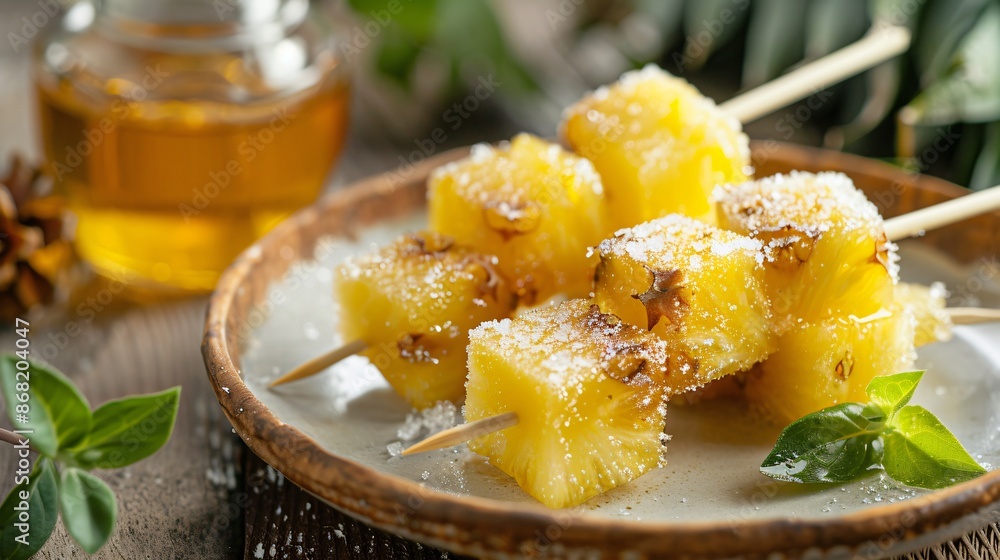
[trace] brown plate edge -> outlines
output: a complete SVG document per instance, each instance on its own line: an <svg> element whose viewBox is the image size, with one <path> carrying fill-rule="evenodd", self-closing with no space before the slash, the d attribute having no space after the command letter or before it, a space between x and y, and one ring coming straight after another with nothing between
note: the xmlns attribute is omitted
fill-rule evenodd
<svg viewBox="0 0 1000 560"><path fill-rule="evenodd" d="M981 511L1000 499L1000 471L920 498L824 520L769 519L734 522L644 522L609 520L536 506L515 505L482 498L459 497L425 488L413 482L376 471L324 451L314 440L280 420L252 395L239 374L238 353L230 354L230 342L238 338L230 316L235 304L259 307L270 281L280 278L291 261L309 258L317 238L300 239L298 232L315 227L338 207L341 214L368 198L419 190L431 169L468 152L461 148L436 156L404 171L373 177L331 194L293 216L244 253L226 270L209 302L202 351L210 380L223 409L239 435L255 453L298 485L345 512L388 531L466 554L496 557L522 557L527 552L586 550L613 557L626 552L643 555L702 558L768 555L777 552L794 558L811 551L851 550L882 543L889 535L896 544ZM781 144L758 169L794 161L794 168L814 169L820 161L823 168L864 169L864 173L898 182L899 170L879 162L842 153ZM917 181L937 197L950 198L966 192L953 184L925 176L907 175L908 185ZM263 278L253 274L277 260L286 260ZM280 249L298 242L300 246L292 258L286 258ZM891 215L893 208L881 208Z"/></svg>

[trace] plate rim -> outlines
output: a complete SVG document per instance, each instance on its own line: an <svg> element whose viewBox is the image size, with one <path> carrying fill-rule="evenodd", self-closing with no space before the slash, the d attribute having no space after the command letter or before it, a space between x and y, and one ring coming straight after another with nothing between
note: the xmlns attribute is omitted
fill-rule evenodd
<svg viewBox="0 0 1000 560"><path fill-rule="evenodd" d="M305 225L315 224L334 207L346 208L366 197L387 195L422 182L433 168L467 154L468 148L457 148L429 158L407 169L404 180L398 169L369 177L325 196L312 205L299 211L241 254L223 274L207 306L202 352L210 382L229 421L250 449L294 483L346 513L385 530L462 553L502 557L524 553L524 545L534 543L554 527L559 531L551 549L584 549L619 554L626 551L699 557L715 557L769 554L778 551L797 557L809 550L856 549L903 530L895 545L985 509L1000 500L1000 469L970 481L920 497L827 518L768 518L734 521L648 521L604 519L579 511L567 525L567 510L552 510L536 504L507 503L487 498L453 495L374 469L324 450L314 439L281 420L252 394L234 363L229 348L229 315L237 297L248 297L239 290L268 255ZM772 158L776 149L798 161L837 161L841 170L853 166L886 176L901 173L887 164L850 154L771 141L753 143L756 150ZM922 186L948 198L967 193L961 187L933 177L914 175Z"/></svg>

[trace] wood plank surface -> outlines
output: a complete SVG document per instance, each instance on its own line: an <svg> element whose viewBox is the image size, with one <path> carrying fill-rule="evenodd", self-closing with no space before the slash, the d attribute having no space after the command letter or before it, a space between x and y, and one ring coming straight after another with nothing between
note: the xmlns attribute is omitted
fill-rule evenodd
<svg viewBox="0 0 1000 560"><path fill-rule="evenodd" d="M146 306L117 297L89 323L69 305L32 320L32 348L36 356L51 353L50 362L73 378L93 405L124 395L157 391L176 385L184 387L178 421L172 440L153 457L122 470L98 473L117 493L120 519L110 542L94 559L268 559L272 558L425 560L457 557L371 528L328 507L290 483L247 450L225 420L208 384L199 351L205 299L201 297ZM32 124L27 46L15 51L3 40L0 55L0 158L13 149L37 156L37 141ZM341 162L340 179L351 180L392 167L412 146L392 146L377 141L377 131L367 138L357 133ZM1000 528L994 525L911 556L915 560L969 559L1000 560ZM60 525L38 557L51 560L86 558ZM0 32L17 31L21 18L38 10L34 1L0 0ZM486 128L469 126L451 144L510 136L509 124ZM0 444L0 491L5 495L12 486L16 455ZM13 350L13 337L8 326L0 324L0 352ZM74 296L74 301L102 288L95 283ZM70 321L81 325L77 336L66 335ZM765 134L775 128L763 120L756 128ZM9 426L3 414L0 425Z"/></svg>
<svg viewBox="0 0 1000 560"><path fill-rule="evenodd" d="M244 447L221 412L206 380L198 349L204 304L203 298L163 305L135 306L116 300L91 323L85 324L85 317L64 315L32 320L31 349L33 357L53 356L47 361L74 379L92 406L126 395L159 391L177 385L184 387L174 435L166 446L149 459L120 470L98 472L117 495L119 507L118 528L105 548L94 558L233 558L242 547L242 512L234 501L242 484ZM38 557L48 559L85 558L59 523L53 536ZM9 473L13 455L6 446L0 450L0 472ZM14 349L12 333L7 328L0 339L0 352ZM0 478L0 492L6 493L13 484L13 476ZM70 321L82 327L75 338L66 334Z"/></svg>
<svg viewBox="0 0 1000 560"><path fill-rule="evenodd" d="M364 558L381 558L397 560L430 560L463 558L371 528L324 504L314 497L293 485L252 453L246 453L245 470L246 495L250 498L245 513L245 533L244 558L317 558L343 560L352 560Z"/></svg>

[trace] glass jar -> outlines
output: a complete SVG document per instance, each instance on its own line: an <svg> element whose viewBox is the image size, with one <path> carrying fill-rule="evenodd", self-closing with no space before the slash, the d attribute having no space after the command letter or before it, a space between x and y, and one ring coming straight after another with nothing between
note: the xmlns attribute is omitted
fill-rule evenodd
<svg viewBox="0 0 1000 560"><path fill-rule="evenodd" d="M80 0L65 13L59 29L38 46L34 67L41 130L48 170L77 220L75 241L79 254L100 273L140 289L195 291L212 290L220 272L242 250L292 212L315 200L341 150L346 130L349 94L347 75L331 26L306 0Z"/></svg>

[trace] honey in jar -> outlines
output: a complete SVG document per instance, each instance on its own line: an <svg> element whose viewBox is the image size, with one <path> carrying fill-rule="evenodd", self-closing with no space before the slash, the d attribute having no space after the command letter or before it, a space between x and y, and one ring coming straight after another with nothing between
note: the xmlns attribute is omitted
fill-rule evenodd
<svg viewBox="0 0 1000 560"><path fill-rule="evenodd" d="M286 216L316 199L341 149L347 122L348 86L333 36L306 0L242 1L174 0L107 0L76 3L64 17L61 29L40 46L35 66L39 115L47 167L76 218L75 241L79 254L103 275L127 278L134 289L210 291L220 273L240 252Z"/></svg>

